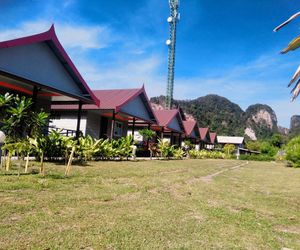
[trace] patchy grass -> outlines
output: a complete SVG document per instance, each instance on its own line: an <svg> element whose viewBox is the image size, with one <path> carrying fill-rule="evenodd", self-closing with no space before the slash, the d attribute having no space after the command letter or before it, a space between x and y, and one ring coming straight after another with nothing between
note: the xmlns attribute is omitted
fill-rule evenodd
<svg viewBox="0 0 300 250"><path fill-rule="evenodd" d="M64 166L52 164L46 164L47 174L45 178L35 174L29 175L7 175L4 171L0 172L0 249L212 249L280 249L284 247L300 249L300 169L286 168L280 164L260 162L252 162L239 168L233 168L242 162L229 160L185 160L181 161L107 162L93 162L84 167L74 166L70 177L64 178ZM204 180L206 176L212 176L209 182Z"/></svg>

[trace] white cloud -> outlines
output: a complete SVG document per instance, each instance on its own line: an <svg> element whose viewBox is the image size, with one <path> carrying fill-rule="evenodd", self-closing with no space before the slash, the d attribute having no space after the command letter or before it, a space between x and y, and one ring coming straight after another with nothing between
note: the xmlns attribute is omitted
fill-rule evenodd
<svg viewBox="0 0 300 250"><path fill-rule="evenodd" d="M117 62L113 67L105 67L100 64L98 66L92 65L89 61L85 60L80 60L77 65L79 70L92 89L103 89L126 88L134 88L141 87L144 83L147 90L148 96L154 96L164 94L165 84L166 80L161 75L156 72L161 66L161 58L158 56L153 56L151 57L142 59L121 61Z"/></svg>
<svg viewBox="0 0 300 250"><path fill-rule="evenodd" d="M55 25L56 32L60 40L64 47L69 48L92 49L100 49L108 47L111 41L113 41L110 29L106 26L87 26L68 23L57 22ZM43 20L39 20L37 21L31 21L22 23L19 27L15 28L11 28L4 30L0 30L0 40L3 41L30 35L46 31L51 27L51 23Z"/></svg>

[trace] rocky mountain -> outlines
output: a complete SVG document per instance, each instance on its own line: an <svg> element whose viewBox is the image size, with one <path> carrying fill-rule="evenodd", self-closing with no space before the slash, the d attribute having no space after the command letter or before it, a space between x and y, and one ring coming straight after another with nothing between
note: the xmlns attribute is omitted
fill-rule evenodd
<svg viewBox="0 0 300 250"><path fill-rule="evenodd" d="M257 138L263 139L267 138L271 136L275 133L278 132L277 119L276 115L272 108L267 105L257 104L248 107L245 113L245 126L246 124L245 134L253 140L259 139Z"/></svg>
<svg viewBox="0 0 300 250"><path fill-rule="evenodd" d="M278 126L278 132L283 135L288 136L290 132L290 129L280 126Z"/></svg>
<svg viewBox="0 0 300 250"><path fill-rule="evenodd" d="M243 136L245 135L252 139L262 139L267 138L278 131L277 120L275 112L268 105L257 104L249 106L245 112L238 105L223 97L216 95L208 95L192 100L174 100L174 105L182 108L184 112L192 115L198 122L200 127L210 127L211 130L223 135L239 136ZM151 102L155 104L155 105L164 106L165 100L164 96L151 98Z"/></svg>
<svg viewBox="0 0 300 250"><path fill-rule="evenodd" d="M293 135L300 134L300 117L299 115L295 115L291 117L290 128L290 134Z"/></svg>

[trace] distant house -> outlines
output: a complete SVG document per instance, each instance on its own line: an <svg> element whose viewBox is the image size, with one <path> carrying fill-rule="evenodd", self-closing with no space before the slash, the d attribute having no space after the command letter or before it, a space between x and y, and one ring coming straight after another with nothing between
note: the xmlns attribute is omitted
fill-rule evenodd
<svg viewBox="0 0 300 250"><path fill-rule="evenodd" d="M204 149L207 144L210 144L210 140L209 129L208 127L204 128L199 128L200 138L201 139L200 144L200 149Z"/></svg>
<svg viewBox="0 0 300 250"><path fill-rule="evenodd" d="M49 30L43 33L8 41L0 42L0 94L9 93L31 97L33 101L33 107L36 111L42 109L48 113L50 110L50 106L54 104L76 104L80 107L84 104L88 104L99 105L99 100L90 89L74 65L59 41L55 33L53 25ZM81 112L80 108L76 110L73 130L79 131Z"/></svg>
<svg viewBox="0 0 300 250"><path fill-rule="evenodd" d="M82 110L83 110L81 131L82 131L84 135L90 135L95 138L119 138L127 135L128 125L129 122L135 126L134 124L141 121L149 126L152 124L157 122L143 85L143 87L139 89L128 89L106 90L93 90L93 94L102 101L100 107L93 105L83 105ZM74 128L74 124L76 112L78 105L52 105L52 125L57 128L72 129Z"/></svg>
<svg viewBox="0 0 300 250"><path fill-rule="evenodd" d="M209 132L209 136L210 140L208 144L206 144L206 148L212 150L210 149L214 149L214 148L217 143L217 133L213 132Z"/></svg>
<svg viewBox="0 0 300 250"><path fill-rule="evenodd" d="M217 133L211 132L209 133L210 139L210 144L213 145L217 144Z"/></svg>
<svg viewBox="0 0 300 250"><path fill-rule="evenodd" d="M169 141L171 145L179 145L180 147L182 140L182 136L183 136L185 132L183 123L181 115L178 109L175 109L171 110L156 110L155 113L157 120L157 124L153 124L150 128L157 132L159 138L168 140Z"/></svg>
<svg viewBox="0 0 300 250"><path fill-rule="evenodd" d="M190 140L192 143L197 144L200 140L200 135L198 126L196 121L194 120L185 120L187 121L183 121L184 131L185 131L184 138Z"/></svg>
<svg viewBox="0 0 300 250"><path fill-rule="evenodd" d="M236 148L244 148L245 142L245 141L244 137L228 136L217 136L217 141L219 145L223 146L227 144L231 144L235 145Z"/></svg>

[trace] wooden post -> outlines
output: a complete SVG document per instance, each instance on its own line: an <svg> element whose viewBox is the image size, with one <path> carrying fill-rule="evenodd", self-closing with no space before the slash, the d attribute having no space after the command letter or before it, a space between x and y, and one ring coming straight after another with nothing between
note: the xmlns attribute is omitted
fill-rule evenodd
<svg viewBox="0 0 300 250"><path fill-rule="evenodd" d="M80 100L79 104L77 116L77 122L76 135L76 139L78 139L80 134L80 126L82 111L82 103Z"/></svg>
<svg viewBox="0 0 300 250"><path fill-rule="evenodd" d="M114 137L115 123L115 111L113 110L112 122L111 127L111 134L110 139L113 139Z"/></svg>
<svg viewBox="0 0 300 250"><path fill-rule="evenodd" d="M135 127L136 118L134 116L133 120L132 129L132 137L134 137Z"/></svg>
<svg viewBox="0 0 300 250"><path fill-rule="evenodd" d="M183 146L180 144L182 144L182 140L181 133L179 133L179 147Z"/></svg>
<svg viewBox="0 0 300 250"><path fill-rule="evenodd" d="M147 148L149 148L149 141L150 139L148 137L147 142ZM149 122L148 124L148 130L150 130L150 126L151 126ZM151 157L152 159L152 156Z"/></svg>
<svg viewBox="0 0 300 250"><path fill-rule="evenodd" d="M161 140L163 140L164 136L164 127L162 127L161 134Z"/></svg>
<svg viewBox="0 0 300 250"><path fill-rule="evenodd" d="M170 139L170 145L173 145L174 139L173 141L174 137L173 139L174 134L172 130L171 132Z"/></svg>
<svg viewBox="0 0 300 250"><path fill-rule="evenodd" d="M32 100L32 110L35 111L36 111L37 96L38 94L38 87L36 86L33 87Z"/></svg>

